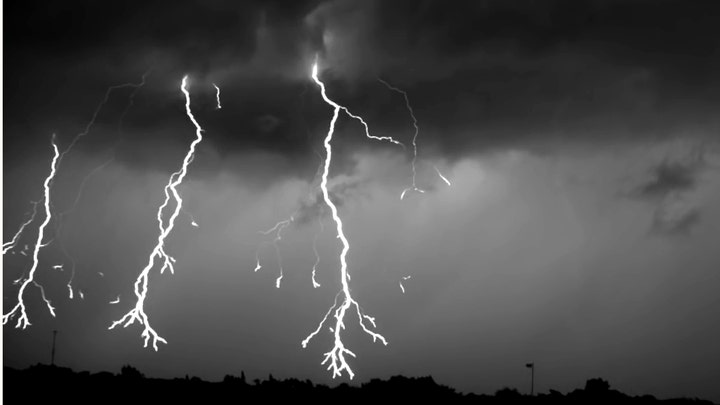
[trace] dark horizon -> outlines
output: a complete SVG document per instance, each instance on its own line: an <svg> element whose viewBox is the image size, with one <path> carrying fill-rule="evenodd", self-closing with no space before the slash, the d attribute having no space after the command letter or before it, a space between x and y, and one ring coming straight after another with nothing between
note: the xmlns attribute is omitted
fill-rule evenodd
<svg viewBox="0 0 720 405"><path fill-rule="evenodd" d="M290 399L297 400L312 399L315 403L336 400L353 403L361 403L374 399L387 400L391 399L437 401L444 403L504 403L513 404L519 401L526 403L638 403L643 404L660 403L712 405L713 402L695 397L673 398L658 398L648 393L640 395L628 395L615 389L610 382L598 377L588 379L582 388L578 387L565 393L550 388L545 392L525 392L521 389L505 386L494 391L493 395L486 393L460 392L451 387L436 383L432 376L409 377L397 375L384 380L375 379L359 384L344 382L332 387L294 378L277 380L271 372L266 379L257 378L249 380L243 371L237 376L228 374L218 381L206 381L194 376L177 377L170 379L160 379L147 377L139 370L127 364L122 366L118 374L105 371L92 374L86 371L77 372L71 369L58 366L38 364L23 370L3 367L8 383L23 384L22 389L40 384L46 388L44 392L54 400L72 400L76 403L95 403L97 395L122 388L124 393L130 392L129 397L138 396L133 402L152 403L162 400L170 402L198 400L207 401L217 399L225 400L232 396L241 395L244 400ZM71 395L75 388L87 386L90 382L93 388L82 395ZM112 402L122 403L123 394L113 396ZM8 399L7 391L3 398Z"/></svg>
<svg viewBox="0 0 720 405"><path fill-rule="evenodd" d="M57 329L57 364L96 372L132 364L150 376L173 377L179 371L212 380L244 369L250 375L305 379L321 384L358 383L400 375L433 375L437 382L463 391L488 392L503 386L523 386L528 376L527 363L537 363L536 388L566 392L599 375L630 396L648 392L661 397L703 397L720 403L720 253L720 2L708 0L388 1L374 0L245 0L113 2L39 0L3 3L3 243L8 242L37 205L37 216L3 257L3 315L15 308L22 283L30 327L17 329L18 313L3 328L4 365L20 368L48 360L52 331ZM189 99L190 112L204 131L177 191L184 201L162 251L175 259L173 272L160 273L161 259L149 271L144 311L155 333L166 341L144 343L142 324L108 328L136 308L134 286L159 240L158 213L170 175L179 169L198 133L185 107ZM33 248L45 217L44 186L53 155L53 139L65 154L50 185L49 218L33 282L29 282ZM345 287L367 317L364 331L351 304L342 331L333 317L303 346ZM335 102L364 119L373 136L394 138L404 145L368 139L361 124L341 110L336 122L327 174L327 201L320 189ZM322 360L337 345L335 330L350 353L335 379ZM347 278L342 278L342 244L328 200L336 207L347 241ZM172 200L163 219L177 206ZM52 316L41 292L55 309ZM311 75L317 61L317 83Z"/></svg>

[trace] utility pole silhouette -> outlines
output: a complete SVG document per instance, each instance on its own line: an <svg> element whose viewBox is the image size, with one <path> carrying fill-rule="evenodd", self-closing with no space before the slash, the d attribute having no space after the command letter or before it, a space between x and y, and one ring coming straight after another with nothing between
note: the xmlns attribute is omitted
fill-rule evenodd
<svg viewBox="0 0 720 405"><path fill-rule="evenodd" d="M53 330L53 338L51 354L51 366L54 366L55 351L55 347L56 341L57 330Z"/></svg>
<svg viewBox="0 0 720 405"><path fill-rule="evenodd" d="M531 386L530 395L533 396L534 394L534 363L528 363L527 362L526 367L531 369Z"/></svg>

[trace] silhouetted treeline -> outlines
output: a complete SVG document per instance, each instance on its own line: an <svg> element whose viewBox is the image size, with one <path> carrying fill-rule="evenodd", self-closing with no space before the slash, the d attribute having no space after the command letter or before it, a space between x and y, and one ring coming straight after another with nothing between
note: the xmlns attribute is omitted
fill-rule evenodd
<svg viewBox="0 0 720 405"><path fill-rule="evenodd" d="M516 404L521 403L546 404L713 404L709 401L687 398L659 400L650 395L638 396L629 396L612 389L606 381L599 378L588 380L585 387L565 394L552 390L532 396L507 388L500 389L493 395L462 394L449 387L437 384L431 377L411 378L396 376L386 381L374 379L359 386L351 386L345 383L333 388L295 379L277 380L271 375L265 380L246 381L244 373L239 377L227 375L222 382L208 382L195 377L190 378L162 379L148 378L131 366L122 367L120 374L81 372L77 373L68 368L42 365L37 365L22 371L5 367L3 398L6 404L25 403L38 403L46 405L75 404L192 404L279 403L333 403L337 405L356 404L375 405L392 401L400 401L405 404L445 404L449 403L498 404Z"/></svg>

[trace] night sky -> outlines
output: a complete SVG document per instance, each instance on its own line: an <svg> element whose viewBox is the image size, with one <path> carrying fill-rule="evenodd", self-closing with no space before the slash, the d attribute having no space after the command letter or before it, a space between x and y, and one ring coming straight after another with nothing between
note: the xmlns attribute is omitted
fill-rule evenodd
<svg viewBox="0 0 720 405"><path fill-rule="evenodd" d="M339 240L318 188L318 167L325 158L323 143L333 113L309 75L316 54L329 97L365 118L374 136L394 136L407 147L369 140L358 123L341 114L335 131L329 186L351 244L348 259L352 293L390 344L373 343L349 313L343 340L358 356L349 360L359 382L396 375L428 376L462 391L491 392L505 386L529 389L528 361L536 364L536 391L569 390L600 376L625 393L720 399L720 61L720 1L380 1L340 0L330 1L40 2L27 0L4 3L3 240L8 242L42 195L42 184L49 171L54 133L61 150L84 130L110 86L146 81L142 87L113 89L90 131L62 160L50 193L53 214L68 213L49 223L36 277L57 310L53 319L33 286L25 294L31 326L24 330L4 325L4 365L22 367L49 360L52 330L58 330L56 363L79 370L116 372L126 363L153 377L197 376L215 380L244 370L249 378L308 378L321 383L334 382L320 361L333 344L326 327L304 350L299 343L317 326L339 290ZM107 328L135 305L133 285L158 237L156 216L169 175L178 169L195 135L179 84L187 73L193 113L206 132L180 190L185 204L165 247L176 259L175 274L151 272L146 310L154 329L169 342L156 352L142 347L139 324L112 330ZM38 217L25 231L18 247L3 256L3 314L17 303L17 280L32 264L20 251L34 243L44 212L39 205ZM412 183L412 121L402 96L381 84L379 78L407 92L418 121L417 186L427 192L399 194ZM278 244L285 273L280 289L274 288L279 269L271 236L258 233L296 213ZM68 298L69 260L62 248L76 260L75 299ZM317 235L319 289L312 286L313 239ZM221 88L222 109L217 109L213 83ZM258 253L263 267L254 273Z"/></svg>

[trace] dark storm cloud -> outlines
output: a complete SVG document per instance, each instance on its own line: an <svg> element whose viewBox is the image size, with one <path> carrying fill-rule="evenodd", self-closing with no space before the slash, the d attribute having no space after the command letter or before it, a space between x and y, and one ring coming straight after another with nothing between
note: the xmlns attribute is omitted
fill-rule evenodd
<svg viewBox="0 0 720 405"><path fill-rule="evenodd" d="M701 211L689 197L698 187L699 177L703 174L703 170L706 166L702 152L694 151L683 159L675 159L667 158L652 167L647 178L631 192L630 196L646 202L652 206L654 211L650 228L651 234L668 236L687 235L701 220Z"/></svg>
<svg viewBox="0 0 720 405"><path fill-rule="evenodd" d="M697 165L692 165L675 162L665 161L658 165L653 170L653 178L638 188L637 195L642 198L662 198L673 192L679 192L688 191L695 187L698 170Z"/></svg>
<svg viewBox="0 0 720 405"><path fill-rule="evenodd" d="M715 128L719 93L718 78L720 29L716 22L720 14L720 4L714 2L628 1L594 2L562 1L540 2L512 1L438 2L340 2L321 4L315 18L328 26L327 57L337 62L337 76L369 80L379 74L409 91L423 130L423 140L440 144L447 153L464 153L469 144L477 148L512 147L552 149L555 143L590 142L598 143L669 135L686 126ZM358 21L361 27L344 28Z"/></svg>
<svg viewBox="0 0 720 405"><path fill-rule="evenodd" d="M295 28L304 14L313 9L315 1L271 2L265 1L246 1L240 2L211 0L183 2L163 1L96 2L92 1L51 2L40 1L14 2L6 4L5 16L9 18L6 28L7 51L16 52L41 52L44 57L55 56L65 58L69 62L103 55L116 63L127 63L149 51L156 50L170 54L174 62L182 64L184 69L201 69L205 66L251 56L256 50L256 31L260 25L278 26L288 37L299 34L300 30ZM294 52L291 43L283 51Z"/></svg>
<svg viewBox="0 0 720 405"><path fill-rule="evenodd" d="M492 149L519 148L549 152L574 144L602 144L669 137L689 128L702 136L717 129L720 102L719 3L710 1L555 1L545 2L507 1L337 1L294 2L145 2L141 3L55 2L16 2L6 5L6 79L7 104L6 139L12 145L56 130L67 137L81 127L108 85L136 80L149 66L156 69L125 122L131 146L152 136L158 145L171 141L186 142L179 134L188 127L178 86L181 75L192 74L193 106L207 131L206 146L214 146L221 155L260 152L277 154L293 162L306 162L327 128L330 111L307 76L312 55L320 51L322 72L331 96L367 118L374 132L396 135L409 144L412 130L402 100L375 81L378 75L407 91L421 126L421 153L440 153L450 158ZM214 115L214 80L222 87L223 111ZM125 153L128 166L158 163L156 159L137 160ZM343 137L342 142L366 142L361 136ZM356 132L353 124L339 123Z"/></svg>

